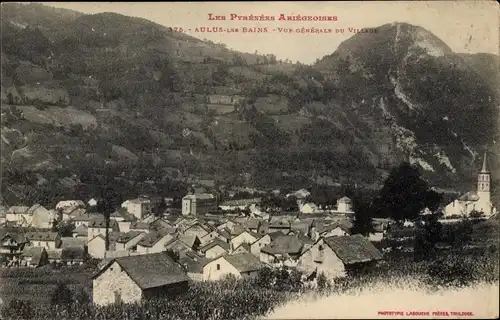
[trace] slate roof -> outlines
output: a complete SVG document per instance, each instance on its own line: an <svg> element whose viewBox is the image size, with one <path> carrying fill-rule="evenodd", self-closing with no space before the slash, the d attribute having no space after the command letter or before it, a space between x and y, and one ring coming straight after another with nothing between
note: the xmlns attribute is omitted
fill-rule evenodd
<svg viewBox="0 0 500 320"><path fill-rule="evenodd" d="M82 238L70 237L63 237L61 238L62 244L62 248L71 247L85 247L86 245L86 241L81 239Z"/></svg>
<svg viewBox="0 0 500 320"><path fill-rule="evenodd" d="M244 199L230 200L224 201L224 202L219 205L221 206L248 206L254 204L258 204L261 202L261 198L255 198L251 199Z"/></svg>
<svg viewBox="0 0 500 320"><path fill-rule="evenodd" d="M219 246L228 251L230 249L230 245L220 239L216 238L204 246L199 249L200 251L204 253L210 249L218 245Z"/></svg>
<svg viewBox="0 0 500 320"><path fill-rule="evenodd" d="M124 233L120 233L116 240L116 242L121 243L126 243L143 233L142 231L137 231L131 230L131 231Z"/></svg>
<svg viewBox="0 0 500 320"><path fill-rule="evenodd" d="M240 254L229 255L225 255L223 258L233 266L240 272L247 272L259 270L265 266L257 257L250 253L238 253Z"/></svg>
<svg viewBox="0 0 500 320"><path fill-rule="evenodd" d="M92 277L94 279L101 275L115 260L120 266L137 285L143 290L160 287L172 284L188 281L189 279L183 268L165 253L161 251L161 253L138 255L135 256L121 257L110 260L108 264Z"/></svg>
<svg viewBox="0 0 500 320"><path fill-rule="evenodd" d="M475 201L479 200L479 197L475 191L470 191L466 193L458 198L459 201Z"/></svg>
<svg viewBox="0 0 500 320"><path fill-rule="evenodd" d="M38 252L40 252L41 253L44 248L42 247L27 246L26 248L25 246L22 252L22 256L25 257L34 257L34 255Z"/></svg>
<svg viewBox="0 0 500 320"><path fill-rule="evenodd" d="M103 220L93 220L88 224L88 228L106 228L106 222L103 218ZM109 228L112 228L117 226L117 222L114 220L110 219L109 222Z"/></svg>
<svg viewBox="0 0 500 320"><path fill-rule="evenodd" d="M84 259L86 253L84 248L82 247L66 247L68 248L63 248L61 252L61 259L64 260L76 261L80 261Z"/></svg>
<svg viewBox="0 0 500 320"><path fill-rule="evenodd" d="M150 229L149 224L141 221L134 221L136 222L132 222L130 226L130 229L141 230L148 230Z"/></svg>
<svg viewBox="0 0 500 320"><path fill-rule="evenodd" d="M277 238L268 245L262 248L261 247L261 252L267 253L272 255L279 254L301 254L303 246L303 242L296 236L292 235L286 235Z"/></svg>
<svg viewBox="0 0 500 320"><path fill-rule="evenodd" d="M194 200L195 199L202 200L215 199L214 195L207 193L198 193L196 194L189 194L183 197L182 199L190 199Z"/></svg>
<svg viewBox="0 0 500 320"><path fill-rule="evenodd" d="M140 245L144 247L153 247L156 243L162 239L167 236L170 236L172 239L175 238L173 235L168 233L161 230L159 231L153 231L149 233L137 243Z"/></svg>
<svg viewBox="0 0 500 320"><path fill-rule="evenodd" d="M383 257L382 253L366 238L361 235L357 234L352 236L334 237L336 236L325 238L324 241L335 253L344 264L352 264L382 259Z"/></svg>
<svg viewBox="0 0 500 320"><path fill-rule="evenodd" d="M27 232L26 234L26 238L30 241L56 241L58 234L57 232Z"/></svg>
<svg viewBox="0 0 500 320"><path fill-rule="evenodd" d="M28 206L12 206L8 209L8 213L19 214L23 214L27 213L27 212L29 208Z"/></svg>
<svg viewBox="0 0 500 320"><path fill-rule="evenodd" d="M241 248L242 249L243 249L250 253L251 252L251 248L249 243L241 243L238 247L234 249L235 251Z"/></svg>
<svg viewBox="0 0 500 320"><path fill-rule="evenodd" d="M72 232L74 234L76 233L77 235L82 236L87 236L88 234L88 228L86 226L82 225L80 226L75 228Z"/></svg>

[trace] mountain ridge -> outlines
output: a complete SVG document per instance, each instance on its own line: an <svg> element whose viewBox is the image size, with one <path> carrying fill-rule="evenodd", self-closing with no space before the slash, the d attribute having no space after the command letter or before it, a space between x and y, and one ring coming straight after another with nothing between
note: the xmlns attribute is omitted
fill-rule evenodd
<svg viewBox="0 0 500 320"><path fill-rule="evenodd" d="M58 22L48 21L46 9L34 6L41 18L33 19L33 13L2 13L2 112L9 114L2 127L2 172L41 172L58 170L78 181L86 171L93 170L127 179L132 183L154 176L187 182L198 177L216 178L231 184L270 185L311 184L327 175L331 181L357 180L365 184L378 183L390 167L405 159L419 166L431 180L440 181L445 176L448 184L467 180L479 164L483 149L498 137L498 90L484 73L495 60L492 56L455 54L446 44L423 28L404 23L382 25L379 33L372 35L358 33L341 44L335 52L322 58L313 66L298 65L276 60L275 56L244 53L228 50L224 44L216 44L173 32L167 28L143 19L108 13L89 15L69 14ZM487 115L479 123L465 112ZM15 25L24 23L37 20L37 25L22 29ZM491 164L499 164L496 150L491 150ZM12 179L2 179L2 183L12 183Z"/></svg>

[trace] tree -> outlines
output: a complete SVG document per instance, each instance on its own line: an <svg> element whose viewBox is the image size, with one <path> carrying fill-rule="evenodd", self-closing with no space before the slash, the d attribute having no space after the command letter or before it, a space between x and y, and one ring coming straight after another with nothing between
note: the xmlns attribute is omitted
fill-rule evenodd
<svg viewBox="0 0 500 320"><path fill-rule="evenodd" d="M354 218L352 232L354 234L361 234L365 236L369 235L373 230L373 223L371 215L371 206L362 198L361 194L358 193L353 196Z"/></svg>
<svg viewBox="0 0 500 320"><path fill-rule="evenodd" d="M51 228L51 232L58 232L58 223L56 219L53 219Z"/></svg>
<svg viewBox="0 0 500 320"><path fill-rule="evenodd" d="M374 203L377 215L390 217L397 221L416 218L425 207L434 208L438 206L441 199L440 195L429 189L428 183L422 179L419 170L408 163L404 162L399 166L393 169L385 181L384 185Z"/></svg>
<svg viewBox="0 0 500 320"><path fill-rule="evenodd" d="M415 236L414 249L414 260L418 261L426 259L432 259L436 252L436 245L442 238L442 225L438 219L438 215L434 214L426 215L423 222L422 227L418 228Z"/></svg>
<svg viewBox="0 0 500 320"><path fill-rule="evenodd" d="M69 305L72 301L73 294L71 290L64 284L59 284L55 289L52 294L51 297L51 301L52 305Z"/></svg>
<svg viewBox="0 0 500 320"><path fill-rule="evenodd" d="M106 238L106 251L110 250L109 249L109 237L110 215L121 205L121 198L119 194L116 190L112 185L113 181L109 181L101 192L100 199L97 204L97 211L103 215L105 219L106 229L105 240Z"/></svg>
<svg viewBox="0 0 500 320"><path fill-rule="evenodd" d="M156 207L153 213L155 217L161 217L167 208L168 207L166 202L164 198L163 197L159 205L157 206Z"/></svg>

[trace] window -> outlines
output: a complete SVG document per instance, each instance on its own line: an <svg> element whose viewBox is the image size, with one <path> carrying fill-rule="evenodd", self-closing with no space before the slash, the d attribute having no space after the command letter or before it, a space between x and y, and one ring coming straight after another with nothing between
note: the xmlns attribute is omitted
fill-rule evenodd
<svg viewBox="0 0 500 320"><path fill-rule="evenodd" d="M114 292L115 300L115 304L120 304L121 302L121 293L117 291Z"/></svg>
<svg viewBox="0 0 500 320"><path fill-rule="evenodd" d="M216 266L216 270L220 270L220 264L217 264Z"/></svg>
<svg viewBox="0 0 500 320"><path fill-rule="evenodd" d="M321 245L319 245L318 248L319 251L323 251L323 246Z"/></svg>

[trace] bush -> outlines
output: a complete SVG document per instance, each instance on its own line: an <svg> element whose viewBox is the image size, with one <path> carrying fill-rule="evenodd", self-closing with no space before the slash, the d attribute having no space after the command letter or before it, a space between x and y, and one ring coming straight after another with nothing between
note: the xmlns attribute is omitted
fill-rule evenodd
<svg viewBox="0 0 500 320"><path fill-rule="evenodd" d="M467 285L474 280L474 266L461 259L453 259L445 258L432 262L427 268L428 279L431 285L448 287L449 286L455 286L462 287Z"/></svg>

